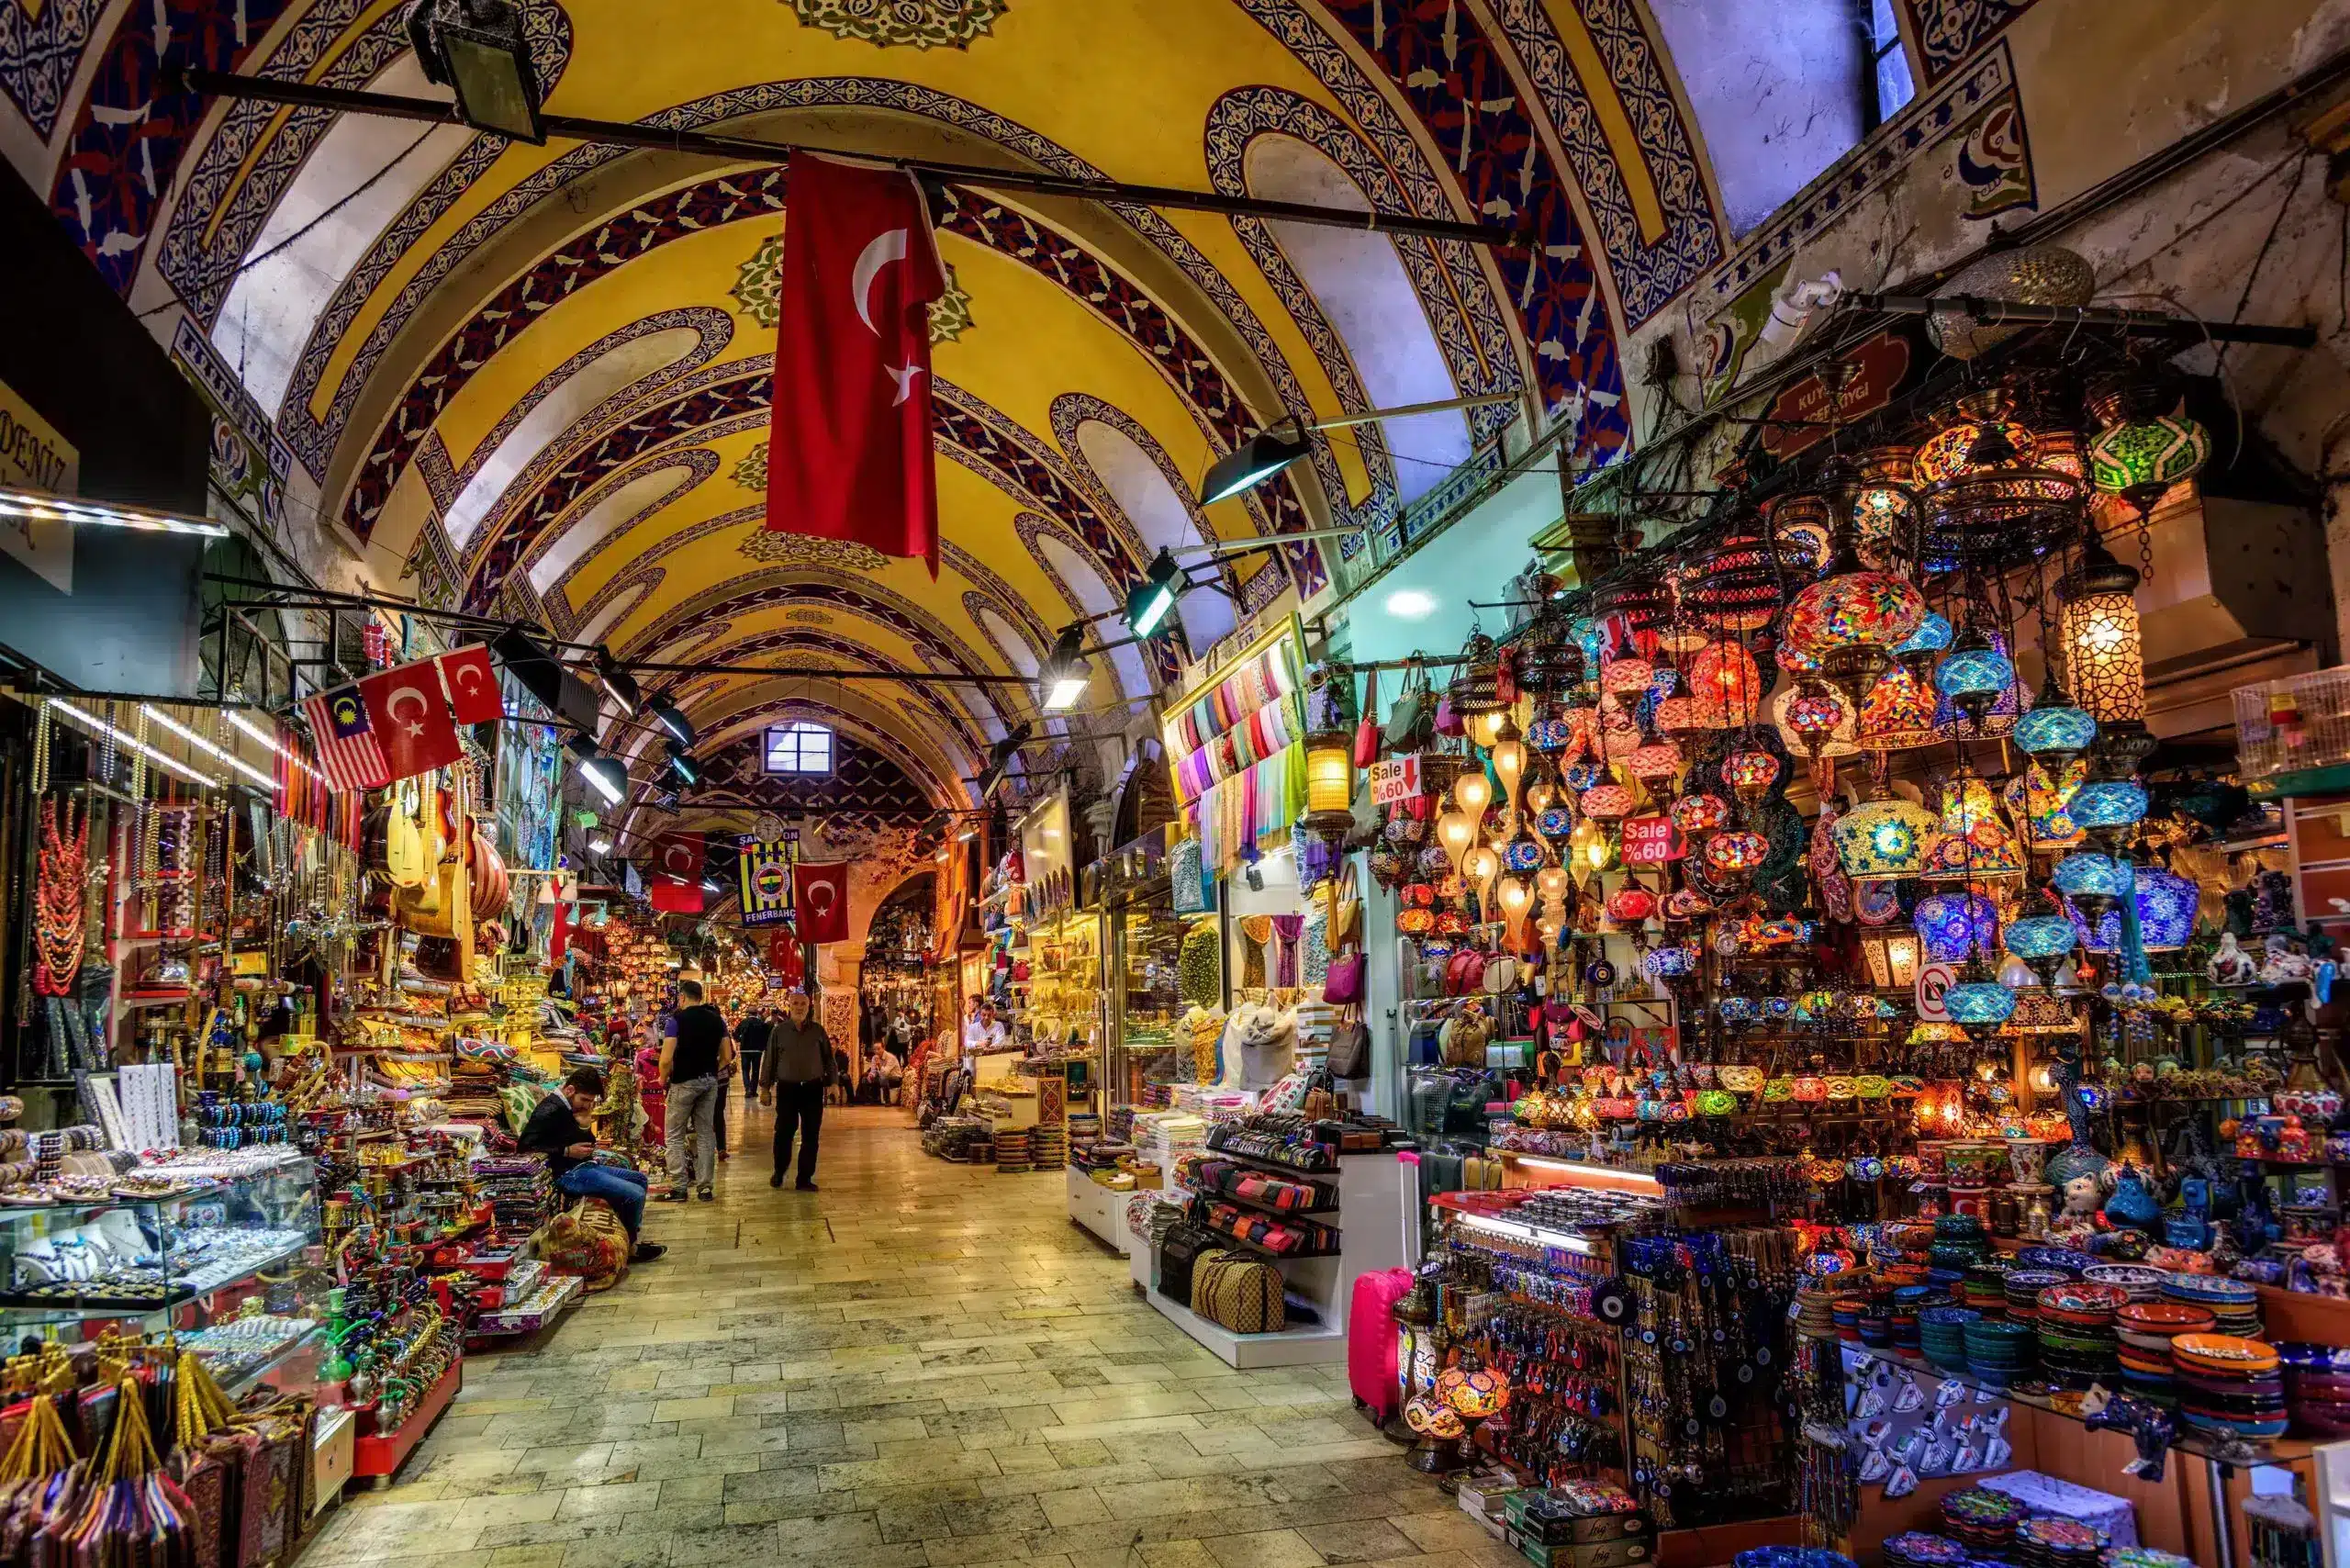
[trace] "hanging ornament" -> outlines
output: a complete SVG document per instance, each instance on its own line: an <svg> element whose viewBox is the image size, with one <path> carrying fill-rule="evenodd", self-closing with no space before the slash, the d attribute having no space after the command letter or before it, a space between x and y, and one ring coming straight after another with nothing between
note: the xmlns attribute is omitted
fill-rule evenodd
<svg viewBox="0 0 2350 1568"><path fill-rule="evenodd" d="M2212 446L2208 430L2182 411L2176 386L2160 379L2124 375L2107 378L2092 388L2087 401L2091 414L2102 427L2087 448L2087 461L2096 488L2124 499L2143 521L2170 488L2195 476L2209 461Z"/></svg>
<svg viewBox="0 0 2350 1568"><path fill-rule="evenodd" d="M1741 802L1751 807L1760 802L1779 778L1782 765L1776 756L1757 746L1745 746L1732 751L1722 763L1723 777Z"/></svg>
<svg viewBox="0 0 2350 1568"><path fill-rule="evenodd" d="M1934 666L1933 684L1942 698L1950 702L1970 728L1977 725L2015 683L2014 664L1982 633L1971 628Z"/></svg>
<svg viewBox="0 0 2350 1568"><path fill-rule="evenodd" d="M2060 772L2095 739L2098 726L2092 714L2072 705L2057 682L2052 664L2033 709L2020 718L2012 734L2017 745L2044 767Z"/></svg>

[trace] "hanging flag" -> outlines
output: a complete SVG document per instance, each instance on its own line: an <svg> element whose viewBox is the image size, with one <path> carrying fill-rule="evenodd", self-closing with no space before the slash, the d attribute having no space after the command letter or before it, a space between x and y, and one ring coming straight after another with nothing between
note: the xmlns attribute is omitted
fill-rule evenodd
<svg viewBox="0 0 2350 1568"><path fill-rule="evenodd" d="M799 938L795 931L787 926L769 931L767 965L774 975L773 984L786 990L797 988L801 982L803 968Z"/></svg>
<svg viewBox="0 0 2350 1568"><path fill-rule="evenodd" d="M791 867L798 855L797 834L792 830L783 839L771 841L746 836L739 840L737 863L744 923L748 926L765 926L789 920L792 906Z"/></svg>
<svg viewBox="0 0 2350 1568"><path fill-rule="evenodd" d="M498 678L487 644L474 644L438 656L438 663L457 723L469 725L496 721L505 716Z"/></svg>
<svg viewBox="0 0 2350 1568"><path fill-rule="evenodd" d="M310 723L322 771L336 790L355 790L380 788L392 778L384 754L377 744L359 687L352 684L311 697L303 703L304 713Z"/></svg>
<svg viewBox="0 0 2350 1568"><path fill-rule="evenodd" d="M705 854L705 836L699 833L667 833L654 840L645 892L655 911L699 914L705 908L702 880Z"/></svg>
<svg viewBox="0 0 2350 1568"><path fill-rule="evenodd" d="M928 305L943 295L945 281L925 203L912 175L854 165L796 151L790 162L768 455L766 530L862 543L889 556L921 558L937 575L937 525L933 450Z"/></svg>
<svg viewBox="0 0 2350 1568"><path fill-rule="evenodd" d="M848 864L845 862L813 863L800 861L794 868L794 918L801 942L816 946L845 940L848 934Z"/></svg>
<svg viewBox="0 0 2350 1568"><path fill-rule="evenodd" d="M405 778L447 766L461 757L462 747L435 660L417 661L364 678L358 686L391 779Z"/></svg>

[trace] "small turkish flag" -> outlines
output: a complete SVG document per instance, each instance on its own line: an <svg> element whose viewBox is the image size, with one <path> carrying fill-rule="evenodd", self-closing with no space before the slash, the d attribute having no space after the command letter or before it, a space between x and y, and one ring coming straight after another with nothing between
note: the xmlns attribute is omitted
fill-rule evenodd
<svg viewBox="0 0 2350 1568"><path fill-rule="evenodd" d="M766 530L866 543L887 556L921 558L937 577L937 525L933 450L928 305L945 293L945 278L925 203L912 175L855 165L795 150L789 166L767 473Z"/></svg>
<svg viewBox="0 0 2350 1568"><path fill-rule="evenodd" d="M449 765L461 756L462 748L436 662L428 658L365 678L358 685L371 726L386 762L390 780L410 777Z"/></svg>
<svg viewBox="0 0 2350 1568"><path fill-rule="evenodd" d="M487 646L476 643L441 655L438 660L457 723L469 725L496 721L504 716L498 678Z"/></svg>
<svg viewBox="0 0 2350 1568"><path fill-rule="evenodd" d="M704 908L703 871L706 838L700 833L668 833L655 839L646 892L654 909L666 913L701 913Z"/></svg>
<svg viewBox="0 0 2350 1568"><path fill-rule="evenodd" d="M794 918L800 941L813 946L846 940L848 929L848 866L845 862L814 863L800 861L794 868Z"/></svg>
<svg viewBox="0 0 2350 1568"><path fill-rule="evenodd" d="M786 989L795 988L800 984L802 976L801 954L797 934L788 926L774 928L769 934L768 967L775 971Z"/></svg>

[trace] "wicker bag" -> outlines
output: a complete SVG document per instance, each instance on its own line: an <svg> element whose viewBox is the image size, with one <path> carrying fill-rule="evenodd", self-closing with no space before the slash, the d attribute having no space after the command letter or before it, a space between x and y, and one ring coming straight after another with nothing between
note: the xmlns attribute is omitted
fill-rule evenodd
<svg viewBox="0 0 2350 1568"><path fill-rule="evenodd" d="M1192 1278L1192 1311L1237 1334L1280 1332L1286 1327L1281 1276L1274 1266L1243 1252L1225 1251L1204 1256L1196 1265Z"/></svg>

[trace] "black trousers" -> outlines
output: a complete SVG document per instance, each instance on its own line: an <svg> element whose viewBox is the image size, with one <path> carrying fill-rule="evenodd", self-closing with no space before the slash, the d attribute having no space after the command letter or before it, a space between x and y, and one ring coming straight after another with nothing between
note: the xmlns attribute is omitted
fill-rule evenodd
<svg viewBox="0 0 2350 1568"><path fill-rule="evenodd" d="M812 1182L818 1158L821 1129L824 1108L825 1087L822 1081L776 1084L776 1116L773 1144L773 1170L782 1172L790 1160L795 1125L800 1132L796 1180Z"/></svg>

